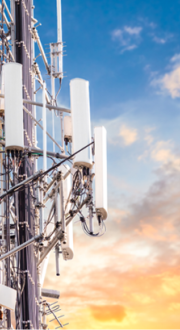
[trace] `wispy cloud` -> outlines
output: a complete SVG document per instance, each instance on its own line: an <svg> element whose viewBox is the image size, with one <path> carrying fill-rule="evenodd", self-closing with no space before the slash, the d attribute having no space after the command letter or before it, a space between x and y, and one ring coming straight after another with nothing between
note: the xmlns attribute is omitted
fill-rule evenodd
<svg viewBox="0 0 180 330"><path fill-rule="evenodd" d="M151 155L152 159L163 164L168 164L170 163L172 167L176 169L176 170L180 170L180 156L174 153L173 150L174 145L173 147L172 141L160 141L156 143L151 153Z"/></svg>
<svg viewBox="0 0 180 330"><path fill-rule="evenodd" d="M101 237L101 241L95 240L90 244L90 240L80 230L75 232L75 255L72 261L65 263L61 262L62 276L61 281L56 277L51 276L55 273L55 261L52 254L49 263L45 284L47 288L55 287L61 291L61 308L65 313L71 329L91 329L93 323L97 329L120 329L161 328L178 329L179 321L179 298L180 290L179 261L179 186L180 172L174 171L172 175L167 175L161 171L156 181L152 184L147 192L136 202L132 201L129 207L129 213L121 214L121 219L119 223L119 213L116 209L113 216L106 224L108 228L106 236ZM116 214L117 220L113 222L115 215ZM81 285L78 284L81 278Z"/></svg>
<svg viewBox="0 0 180 330"><path fill-rule="evenodd" d="M165 44L167 41L168 40L164 38L160 38L156 36L153 37L153 41L154 41L159 44Z"/></svg>
<svg viewBox="0 0 180 330"><path fill-rule="evenodd" d="M128 46L124 48L121 52L122 55L125 51L130 51L136 49L138 46L134 44L129 46Z"/></svg>
<svg viewBox="0 0 180 330"><path fill-rule="evenodd" d="M152 36L152 41L153 41L158 44L164 45L165 44L172 39L173 35L172 33L157 31L152 32L154 33L150 33L151 38Z"/></svg>
<svg viewBox="0 0 180 330"><path fill-rule="evenodd" d="M131 127L132 123L127 122L125 118L124 118L120 116L109 120L104 120L97 124L102 125L106 127L107 133L108 143L112 145L121 146L129 146L135 142L138 138L138 131L135 127Z"/></svg>
<svg viewBox="0 0 180 330"><path fill-rule="evenodd" d="M138 134L136 129L127 127L125 124L120 127L119 136L122 138L125 145L128 146L134 143L138 138Z"/></svg>
<svg viewBox="0 0 180 330"><path fill-rule="evenodd" d="M142 29L142 27L138 26L130 27L132 26L125 26L121 29L116 29L112 31L112 40L118 42L119 46L122 48L121 53L123 53L126 51L130 51L138 47L138 45L140 41L140 36Z"/></svg>
<svg viewBox="0 0 180 330"><path fill-rule="evenodd" d="M124 32L125 30L128 34L133 35L137 35L135 36L139 35L142 30L142 27L132 27L134 28L127 26L125 26L124 28Z"/></svg>
<svg viewBox="0 0 180 330"><path fill-rule="evenodd" d="M138 26L129 26L125 25L125 26L121 28L115 29L111 32L112 39L113 41L118 43L118 45L121 49L120 53L122 54L126 51L131 51L137 48L142 41L142 32L146 33L146 41L148 37L149 38L155 43L161 45L165 45L168 41L172 39L173 35L173 34L165 31L161 31L154 22L149 22L145 19L141 19L140 22L141 22L141 26L137 25Z"/></svg>
<svg viewBox="0 0 180 330"><path fill-rule="evenodd" d="M180 97L180 54L177 54L173 56L170 61L170 70L163 75L155 77L151 82L151 84L152 86L157 88L159 90L156 92L162 92L160 93L168 94L173 98L175 98Z"/></svg>
<svg viewBox="0 0 180 330"><path fill-rule="evenodd" d="M168 171L174 169L178 171L180 171L180 152L177 151L172 140L165 141L163 140L158 141L156 140L155 142L155 139L153 135L148 133L144 138L147 144L147 148L144 150L143 154L138 157L139 162L140 161L148 158L158 163L162 166L166 166L166 170Z"/></svg>

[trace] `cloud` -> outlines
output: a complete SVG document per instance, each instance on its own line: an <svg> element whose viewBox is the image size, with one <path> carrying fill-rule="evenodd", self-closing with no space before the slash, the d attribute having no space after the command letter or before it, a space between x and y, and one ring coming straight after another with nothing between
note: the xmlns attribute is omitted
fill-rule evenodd
<svg viewBox="0 0 180 330"><path fill-rule="evenodd" d="M122 48L120 53L122 54L126 51L131 51L137 48L142 40L141 34L142 36L142 34L143 29L145 31L152 41L160 45L163 45L167 43L173 36L173 34L166 32L158 32L157 29L155 30L156 26L154 22L149 22L145 19L141 19L141 24L144 27L140 26L129 26L125 25L124 27L117 29L115 29L111 32L112 40L118 42L118 46Z"/></svg>
<svg viewBox="0 0 180 330"><path fill-rule="evenodd" d="M176 252L172 246L166 242L178 242L179 240L177 233L179 224L179 199L180 201L179 187L180 173L172 168L172 172L168 173L164 170L157 172L158 180L151 186L142 199L131 205L129 205L129 209L128 216L123 217L120 223L121 233L127 231L132 233L134 232L147 242L147 237L149 241L148 246L151 239L153 250L160 255L166 254L166 263L168 263L168 256L170 263L176 256ZM164 242L164 245L160 245L160 242ZM154 255L151 251L151 257ZM158 241L158 245L154 244Z"/></svg>
<svg viewBox="0 0 180 330"><path fill-rule="evenodd" d="M153 22L150 22L149 24L149 28L150 27L153 29L155 29L157 25Z"/></svg>
<svg viewBox="0 0 180 330"><path fill-rule="evenodd" d="M124 48L121 52L121 54L125 52L126 51L130 51L138 47L136 46L138 45L132 44L134 45L131 45L127 47Z"/></svg>
<svg viewBox="0 0 180 330"><path fill-rule="evenodd" d="M108 143L112 145L127 146L128 146L135 142L138 138L138 130L135 128L131 127L131 123L127 123L126 117L122 115L123 116L116 117L112 119L108 120L102 120L99 122L93 123L93 126L101 125L105 126L105 127L107 131L107 135ZM133 109L133 106L130 108ZM120 107L119 105L118 110Z"/></svg>
<svg viewBox="0 0 180 330"><path fill-rule="evenodd" d="M158 93L159 91L164 94L169 94L173 99L175 98L179 98L180 96L180 54L177 54L173 56L170 61L170 68L169 72L165 73L165 74L158 77L156 77L151 81L151 85L154 87L158 88Z"/></svg>
<svg viewBox="0 0 180 330"><path fill-rule="evenodd" d="M166 74L165 74L159 82L159 83L161 86L161 88L167 91L168 91L172 98L175 98L180 97L180 67L177 68Z"/></svg>
<svg viewBox="0 0 180 330"><path fill-rule="evenodd" d="M109 305L97 306L93 305L95 306L90 306L91 311L94 318L99 321L105 322L114 320L118 322L118 323L122 321L125 318L126 314L125 309L123 306L119 305Z"/></svg>
<svg viewBox="0 0 180 330"><path fill-rule="evenodd" d="M48 269L48 273L45 281L48 288L53 287L59 289L61 293L60 304L71 329L90 329L94 327L100 329L138 329L142 328L157 329L163 328L174 329L178 328L180 320L179 311L179 298L180 288L179 264L180 260L179 253L180 230L179 225L179 200L180 196L179 189L180 172L175 170L169 174L162 170L157 173L157 179L150 187L148 191L135 202L131 200L128 207L128 215L119 208L110 209L111 221L106 222L107 230L106 234L97 240L86 236L79 230L74 237L74 247L75 255L73 260L69 262L61 262L61 282L58 277L54 277L55 271L55 260L53 252Z"/></svg>
<svg viewBox="0 0 180 330"><path fill-rule="evenodd" d="M146 135L145 140L149 146L150 145L153 143L154 139L152 135L148 134L149 135Z"/></svg>
<svg viewBox="0 0 180 330"><path fill-rule="evenodd" d="M135 27L125 26L121 29L117 29L113 30L111 34L112 36L112 40L118 42L118 45L122 48L121 53L121 54L125 52L126 51L131 51L136 48L137 48L140 41L140 36L142 29L142 27L138 26Z"/></svg>
<svg viewBox="0 0 180 330"><path fill-rule="evenodd" d="M170 163L172 167L178 170L180 170L180 156L172 152L173 146L172 141L158 141L153 148L151 152L151 155L152 159L163 164L168 164Z"/></svg>
<svg viewBox="0 0 180 330"><path fill-rule="evenodd" d="M142 27L132 27L134 28L126 26L124 27L124 31L125 31L131 35L139 35L142 30Z"/></svg>
<svg viewBox="0 0 180 330"><path fill-rule="evenodd" d="M175 54L171 59L170 61L178 65L180 64L180 54Z"/></svg>
<svg viewBox="0 0 180 330"><path fill-rule="evenodd" d="M159 35L155 34L155 32L151 33L150 32L150 36L152 36L152 39L155 43L160 44L162 45L167 43L171 38L172 40L173 34L167 32L159 33Z"/></svg>
<svg viewBox="0 0 180 330"><path fill-rule="evenodd" d="M153 38L153 42L154 41L159 44L164 44L168 41L164 38L160 38L156 36L154 36Z"/></svg>
<svg viewBox="0 0 180 330"><path fill-rule="evenodd" d="M122 218L126 215L127 215L127 211L122 209L114 208L109 208L108 211L108 217L110 217L112 221L114 221L118 223L120 223Z"/></svg>
<svg viewBox="0 0 180 330"><path fill-rule="evenodd" d="M134 143L138 138L137 130L132 128L128 128L126 125L122 125L119 132L119 136L122 138L125 145L128 146Z"/></svg>

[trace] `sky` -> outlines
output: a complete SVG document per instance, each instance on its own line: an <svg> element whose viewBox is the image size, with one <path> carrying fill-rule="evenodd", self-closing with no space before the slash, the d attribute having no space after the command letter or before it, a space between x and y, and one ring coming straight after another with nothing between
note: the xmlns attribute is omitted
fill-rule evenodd
<svg viewBox="0 0 180 330"><path fill-rule="evenodd" d="M58 105L70 107L69 92L69 80L78 77L90 81L90 92L92 135L94 126L104 125L107 131L108 169L108 218L106 222L107 233L101 238L89 238L83 233L79 222L74 224L74 260L65 262L61 259L61 277L55 277L55 253L51 254L44 287L60 290L61 295L59 301L62 311L64 323L69 323L66 329L179 329L180 325L180 171L180 148L179 144L180 110L180 24L179 19L180 1L140 0L117 1L113 0L62 0L63 41L65 42L64 65L64 77L61 91L58 97ZM35 17L42 25L37 28L43 45L48 54L48 43L56 41L56 1L34 0L35 10ZM49 83L41 58L37 59L48 87ZM60 142L59 122L57 118L56 123L56 137ZM49 132L51 132L51 117L48 113ZM52 149L52 144L48 141L48 147ZM41 144L41 137L39 132L38 139Z"/></svg>

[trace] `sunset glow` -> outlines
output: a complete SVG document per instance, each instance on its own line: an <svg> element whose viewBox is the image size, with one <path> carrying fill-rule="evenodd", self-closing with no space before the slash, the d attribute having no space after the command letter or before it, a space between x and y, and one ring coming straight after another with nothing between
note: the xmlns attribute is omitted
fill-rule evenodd
<svg viewBox="0 0 180 330"><path fill-rule="evenodd" d="M90 81L90 89L92 132L94 127L104 125L107 131L108 167L108 218L105 222L107 231L104 236L99 238L90 238L83 233L78 216L74 221L74 260L65 262L61 259L60 265L61 277L55 277L55 255L51 254L44 287L60 290L60 303L63 323L69 323L66 329L180 329L180 144L180 33L179 19L180 7L179 1L168 2L151 0L145 2L141 0L113 1L106 0L102 1L62 0L63 30L63 38L66 42L68 56L64 58L64 66L68 76L63 80L62 91L59 95L59 104L69 108L69 81L75 77L81 77ZM39 9L37 18L47 27L47 14L44 18ZM53 29L47 32L46 39L55 33ZM44 11L49 7L49 1L44 1ZM59 123L57 119L56 124L56 136L58 136ZM53 13L50 21L53 25ZM53 323L49 322L50 329Z"/></svg>

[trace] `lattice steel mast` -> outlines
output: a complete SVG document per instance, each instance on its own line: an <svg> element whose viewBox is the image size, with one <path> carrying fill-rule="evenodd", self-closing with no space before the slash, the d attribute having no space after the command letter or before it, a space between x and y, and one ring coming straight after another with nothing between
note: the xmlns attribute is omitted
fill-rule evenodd
<svg viewBox="0 0 180 330"><path fill-rule="evenodd" d="M91 134L89 92L89 82L78 78L71 80L70 87L71 110L58 106L57 97L61 87L63 76L63 52L61 6L61 0L56 0L57 16L57 42L50 43L51 62L48 61L37 30L37 21L34 17L33 0L12 0L8 3L2 0L0 7L0 119L0 166L1 170L0 217L0 328L8 329L12 327L12 315L11 310L15 310L15 323L16 329L47 329L46 315L52 314L59 327L64 327L56 314L60 309L55 305L51 306L47 301L47 297L58 299L59 292L42 288L47 266L50 251L55 248L56 276L60 275L59 258L61 252L64 260L71 260L74 254L73 245L73 218L79 216L83 231L88 235L96 237L101 236L105 230L104 221L107 217L107 176L106 153L106 130L102 127L95 127L93 140ZM48 75L51 79L51 88L49 92L43 79L38 62L40 54ZM54 119L55 114L59 118L61 145L55 140ZM52 137L48 131L49 126L46 121L46 110L52 111ZM37 125L43 132L43 147L39 148L37 141ZM42 125L36 117L36 107L42 108ZM38 171L39 157L43 157L43 169ZM47 149L47 136L52 142L52 151ZM38 92L43 101L37 104L35 96ZM96 197L95 203L93 196L93 186L94 174ZM40 53L36 56L34 46L36 42ZM47 157L53 161L52 165L47 167ZM98 224L95 230L94 214ZM86 206L87 216L82 215ZM45 205L48 212L44 211Z"/></svg>

